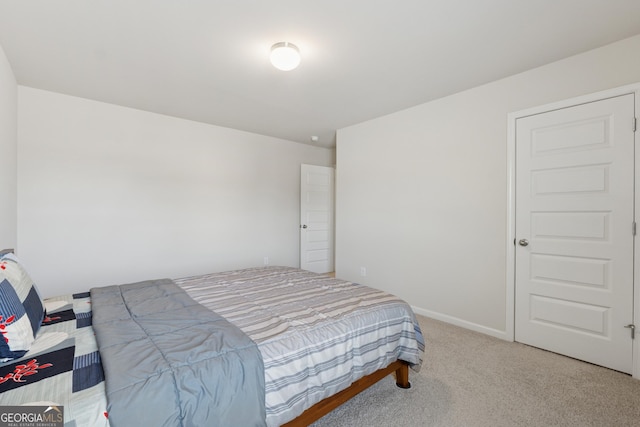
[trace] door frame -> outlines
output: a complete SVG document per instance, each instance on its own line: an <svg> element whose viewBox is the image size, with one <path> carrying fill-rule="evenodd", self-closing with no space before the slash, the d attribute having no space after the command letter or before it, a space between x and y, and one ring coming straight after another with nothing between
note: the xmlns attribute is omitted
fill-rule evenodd
<svg viewBox="0 0 640 427"><path fill-rule="evenodd" d="M505 338L510 341L515 341L515 245L516 235L515 231L516 209L515 179L516 153L516 120L528 116L627 94L635 94L635 116L637 120L640 113L640 83L633 84L611 89L510 113L507 116L507 228L506 255L506 321ZM640 270L640 239L637 235L634 241L634 272L633 283L634 305L633 313L634 321L640 331L640 285L637 274ZM633 343L632 370L632 377L640 380L640 333L638 333ZM636 222L640 222L637 215L640 211L640 173L635 173L634 217ZM640 166L640 147L634 151L636 168ZM636 146L640 141L640 123L638 123L634 138Z"/></svg>

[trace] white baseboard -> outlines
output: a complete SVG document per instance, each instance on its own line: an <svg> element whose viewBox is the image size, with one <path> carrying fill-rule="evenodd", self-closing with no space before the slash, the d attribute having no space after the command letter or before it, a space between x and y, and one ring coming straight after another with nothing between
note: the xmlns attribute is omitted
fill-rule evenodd
<svg viewBox="0 0 640 427"><path fill-rule="evenodd" d="M508 341L513 341L506 331L502 331L471 322L452 316L413 306L412 307L415 313L429 318L444 322L467 329Z"/></svg>

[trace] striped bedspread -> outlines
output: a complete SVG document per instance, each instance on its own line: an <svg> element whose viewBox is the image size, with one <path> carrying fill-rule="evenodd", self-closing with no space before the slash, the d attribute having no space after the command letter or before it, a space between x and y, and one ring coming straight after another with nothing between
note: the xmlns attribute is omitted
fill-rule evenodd
<svg viewBox="0 0 640 427"><path fill-rule="evenodd" d="M424 347L424 341L414 313L407 304L393 295L361 285L289 267L262 267L218 273L175 280L194 300L216 312L240 328L256 342L263 357L265 369L267 425L278 426L295 418L314 404L346 388L356 380L388 365L398 359L409 362L414 370L420 369Z"/></svg>

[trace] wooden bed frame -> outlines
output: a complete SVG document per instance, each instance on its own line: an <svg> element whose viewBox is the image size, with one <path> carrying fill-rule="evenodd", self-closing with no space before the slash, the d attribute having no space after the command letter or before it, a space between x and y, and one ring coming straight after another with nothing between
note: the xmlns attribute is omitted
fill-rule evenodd
<svg viewBox="0 0 640 427"><path fill-rule="evenodd" d="M291 421L282 425L281 427L305 427L327 414L350 399L395 371L396 383L398 387L407 389L411 387L409 380L409 363L399 360L397 360L385 368L379 370L352 383L350 387L338 393L319 402Z"/></svg>

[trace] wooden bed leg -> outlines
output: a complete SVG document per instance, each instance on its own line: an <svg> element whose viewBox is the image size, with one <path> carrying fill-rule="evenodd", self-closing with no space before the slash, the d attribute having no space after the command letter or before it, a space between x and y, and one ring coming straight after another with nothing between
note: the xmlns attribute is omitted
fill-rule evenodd
<svg viewBox="0 0 640 427"><path fill-rule="evenodd" d="M396 385L401 388L406 389L411 387L409 380L409 367L408 363L402 363L399 368L395 371L396 377Z"/></svg>

